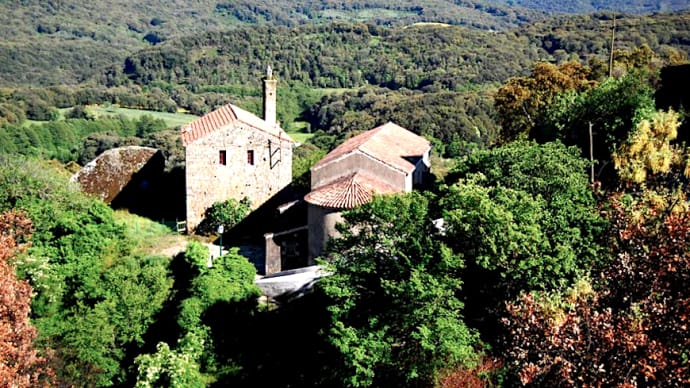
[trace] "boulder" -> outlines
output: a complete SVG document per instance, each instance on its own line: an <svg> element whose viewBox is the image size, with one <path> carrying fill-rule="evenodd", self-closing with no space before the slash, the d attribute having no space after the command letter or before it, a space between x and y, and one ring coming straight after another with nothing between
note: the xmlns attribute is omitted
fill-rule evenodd
<svg viewBox="0 0 690 388"><path fill-rule="evenodd" d="M128 146L108 150L100 155L71 177L71 181L78 183L84 192L94 195L110 204L116 201L125 204L145 193L157 176L163 175L164 167L164 158L161 152L155 148L136 146ZM124 193L129 199L123 198Z"/></svg>

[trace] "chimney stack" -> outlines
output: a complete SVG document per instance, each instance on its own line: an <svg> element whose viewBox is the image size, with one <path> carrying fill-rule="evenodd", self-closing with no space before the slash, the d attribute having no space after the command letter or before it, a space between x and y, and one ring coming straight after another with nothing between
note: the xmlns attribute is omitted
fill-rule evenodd
<svg viewBox="0 0 690 388"><path fill-rule="evenodd" d="M264 120L268 123L272 125L276 125L276 102L277 82L274 78L271 66L269 65L266 70L266 77L264 80L264 93L263 97L264 107Z"/></svg>

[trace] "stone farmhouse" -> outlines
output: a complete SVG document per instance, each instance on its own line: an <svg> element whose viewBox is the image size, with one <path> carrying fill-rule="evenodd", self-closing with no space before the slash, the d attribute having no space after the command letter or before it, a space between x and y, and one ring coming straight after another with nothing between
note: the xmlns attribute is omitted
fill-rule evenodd
<svg viewBox="0 0 690 388"><path fill-rule="evenodd" d="M240 200L247 196L254 209L260 206L291 183L292 177L292 155L294 142L276 120L276 99L277 83L269 66L264 83L264 100L263 119L232 104L225 105L197 119L181 128L181 137L185 147L186 165L185 174L187 231L193 231L203 219L205 211L214 203L232 199Z"/></svg>
<svg viewBox="0 0 690 388"><path fill-rule="evenodd" d="M351 138L333 150L311 168L311 191L304 198L308 205L308 227L309 261L320 256L329 238L338 235L334 225L342 220L341 212L369 202L374 194L383 194L409 192L417 185L423 184L429 175L431 142L393 123L390 122Z"/></svg>

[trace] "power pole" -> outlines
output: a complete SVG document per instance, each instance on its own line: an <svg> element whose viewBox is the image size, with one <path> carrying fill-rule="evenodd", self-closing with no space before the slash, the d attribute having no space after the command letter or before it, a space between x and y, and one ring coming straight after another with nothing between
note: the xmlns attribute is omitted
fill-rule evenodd
<svg viewBox="0 0 690 388"><path fill-rule="evenodd" d="M590 175L591 175L590 183L594 184L594 168L593 147L593 133L592 128L593 126L591 120L589 123L589 137L590 153L590 157L591 171Z"/></svg>
<svg viewBox="0 0 690 388"><path fill-rule="evenodd" d="M613 16L613 22L611 38L610 51L610 55L609 74L609 78L612 78L613 74L614 52L615 35L616 25L616 15L614 11Z"/></svg>

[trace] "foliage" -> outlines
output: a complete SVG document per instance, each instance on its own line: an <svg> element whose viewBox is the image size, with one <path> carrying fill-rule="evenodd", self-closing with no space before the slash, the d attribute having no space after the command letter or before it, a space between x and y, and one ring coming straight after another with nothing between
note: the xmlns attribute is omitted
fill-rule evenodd
<svg viewBox="0 0 690 388"><path fill-rule="evenodd" d="M419 193L375 198L371 202L343 214L346 222L341 229L342 236L332 241L326 254L330 262L327 268L333 274L322 279L319 284L331 301L329 309L333 321L329 334L330 341L341 353L345 365L341 376L344 384L348 386L429 384L439 369L451 365L473 366L476 362L478 341L477 335L464 325L461 314L462 304L457 297L461 282L457 275L463 264L463 259L434 238L436 234L428 213L428 200Z"/></svg>
<svg viewBox="0 0 690 388"><path fill-rule="evenodd" d="M558 66L547 63L541 62L534 65L530 76L513 78L498 90L495 100L499 123L502 127L501 137L503 142L514 140L522 136L527 136L542 125L547 116L547 108L553 104L558 95L568 91L585 91L594 84L589 80L589 69L577 63L571 62L565 63Z"/></svg>
<svg viewBox="0 0 690 388"><path fill-rule="evenodd" d="M200 358L203 345L194 333L190 331L175 351L171 350L168 344L164 342L158 343L155 354L144 354L137 357L136 361L139 379L134 387L138 388L151 388L163 385L172 388L198 388L207 387L206 382L199 370L198 359Z"/></svg>
<svg viewBox="0 0 690 388"><path fill-rule="evenodd" d="M549 299L531 294L523 295L517 302L509 304L510 317L505 320L508 331L508 350L506 354L522 382L540 385L575 386L601 384L611 386L653 385L658 384L683 386L690 382L690 372L687 361L690 342L687 330L690 303L686 285L690 276L690 268L687 256L690 233L690 218L686 209L660 207L658 202L634 198L628 195L613 196L607 215L611 221L610 246L611 261L594 280L594 289L586 281L564 295L556 295Z"/></svg>
<svg viewBox="0 0 690 388"><path fill-rule="evenodd" d="M112 210L100 201L87 197L68 184L66 178L44 163L21 159L3 159L0 168L0 210L15 209L24 211L33 219L35 230L30 249L16 261L18 272L31 283L36 293L32 305L33 318L39 333L38 344L54 349L57 377L66 383L105 386L125 382L126 371L123 365L131 355L127 351L134 351L144 345L144 335L168 296L172 281L167 274L168 258L135 255L131 251L132 244L126 237L123 226L114 221Z"/></svg>
<svg viewBox="0 0 690 388"><path fill-rule="evenodd" d="M307 191L309 191L311 187L311 181L310 168L323 157L326 153L324 150L310 143L305 143L296 148L293 153L292 176L293 178L292 183L293 187Z"/></svg>
<svg viewBox="0 0 690 388"><path fill-rule="evenodd" d="M386 122L391 121L422 135L436 138L449 145L457 146L464 141L486 146L496 142L498 130L493 120L494 110L490 103L490 99L487 92L419 92L364 88L356 91L324 96L318 104L313 105L309 113L312 129L323 130L342 139L353 132L371 129Z"/></svg>
<svg viewBox="0 0 690 388"><path fill-rule="evenodd" d="M204 218L194 232L201 234L212 234L217 233L218 227L222 225L225 231L229 231L249 214L251 210L251 201L246 196L241 200L231 199L221 202L217 202L213 204L205 211Z"/></svg>
<svg viewBox="0 0 690 388"><path fill-rule="evenodd" d="M146 144L159 144L156 140L161 136L159 132L166 127L165 122L148 116L143 116L137 119L129 119L122 117L94 119L75 119L28 125L6 125L0 128L0 150L3 154L31 156L40 157L44 159L56 159L64 163L71 161L77 161L83 165L94 159L98 155L106 150L117 146ZM166 147L166 151L171 149Z"/></svg>
<svg viewBox="0 0 690 388"><path fill-rule="evenodd" d="M471 369L465 368L450 370L446 374L441 376L435 386L437 388L456 388L460 387L469 388L484 388L497 386L501 386L501 378L500 373L503 366L501 361L495 358L484 357L479 365Z"/></svg>
<svg viewBox="0 0 690 388"><path fill-rule="evenodd" d="M654 110L653 90L639 72L616 79L610 79L584 93L577 95L572 98L568 96L560 100L556 106L551 108L549 120L545 125L541 137L547 139L558 139L569 145L577 145L582 151L582 155L589 155L589 142L588 127L592 124L594 157L602 163L611 160L611 156L620 145L628 138L629 134L635 127L639 120Z"/></svg>
<svg viewBox="0 0 690 388"><path fill-rule="evenodd" d="M622 181L637 184L642 184L652 180L654 176L667 176L672 170L683 171L684 176L690 176L690 171L683 150L670 143L677 137L680 124L678 114L671 110L667 112L661 111L656 111L650 119L642 119L631 132L628 139L613 155L614 164ZM675 176L670 180L676 180Z"/></svg>
<svg viewBox="0 0 690 388"><path fill-rule="evenodd" d="M192 240L185 251L185 261L191 280L187 289L181 290L186 296L178 306L177 321L181 335L174 349L164 342L158 343L156 353L139 355L136 360L138 368L137 387L159 386L163 384L176 387L203 386L227 374L236 373L235 360L223 357L222 344L214 341L223 336L216 332L212 322L218 319L216 309L220 306L227 312L233 304L246 303L254 305L260 291L254 283L256 271L253 265L240 255L236 248L224 255L210 261L208 247Z"/></svg>
<svg viewBox="0 0 690 388"><path fill-rule="evenodd" d="M556 286L592 265L596 260L598 247L597 236L601 231L602 223L594 208L595 203L585 173L587 162L578 156L575 150L558 143L537 144L533 142L515 142L489 150L478 150L461 162L447 180L451 185L443 194L440 203L448 228L447 235L449 244L458 252L464 252L467 261L473 261L486 270L497 271L501 274L501 281L514 290L524 287L546 289Z"/></svg>
<svg viewBox="0 0 690 388"><path fill-rule="evenodd" d="M2 286L0 293L0 385L10 387L35 387L39 386L48 387L55 384L55 376L49 365L50 359L40 355L34 344L37 334L36 330L29 320L32 288L26 281L17 279L14 268L11 261L30 239L33 228L30 221L26 219L24 214L14 211L6 211L0 215L0 282ZM18 248L17 243L21 244Z"/></svg>

